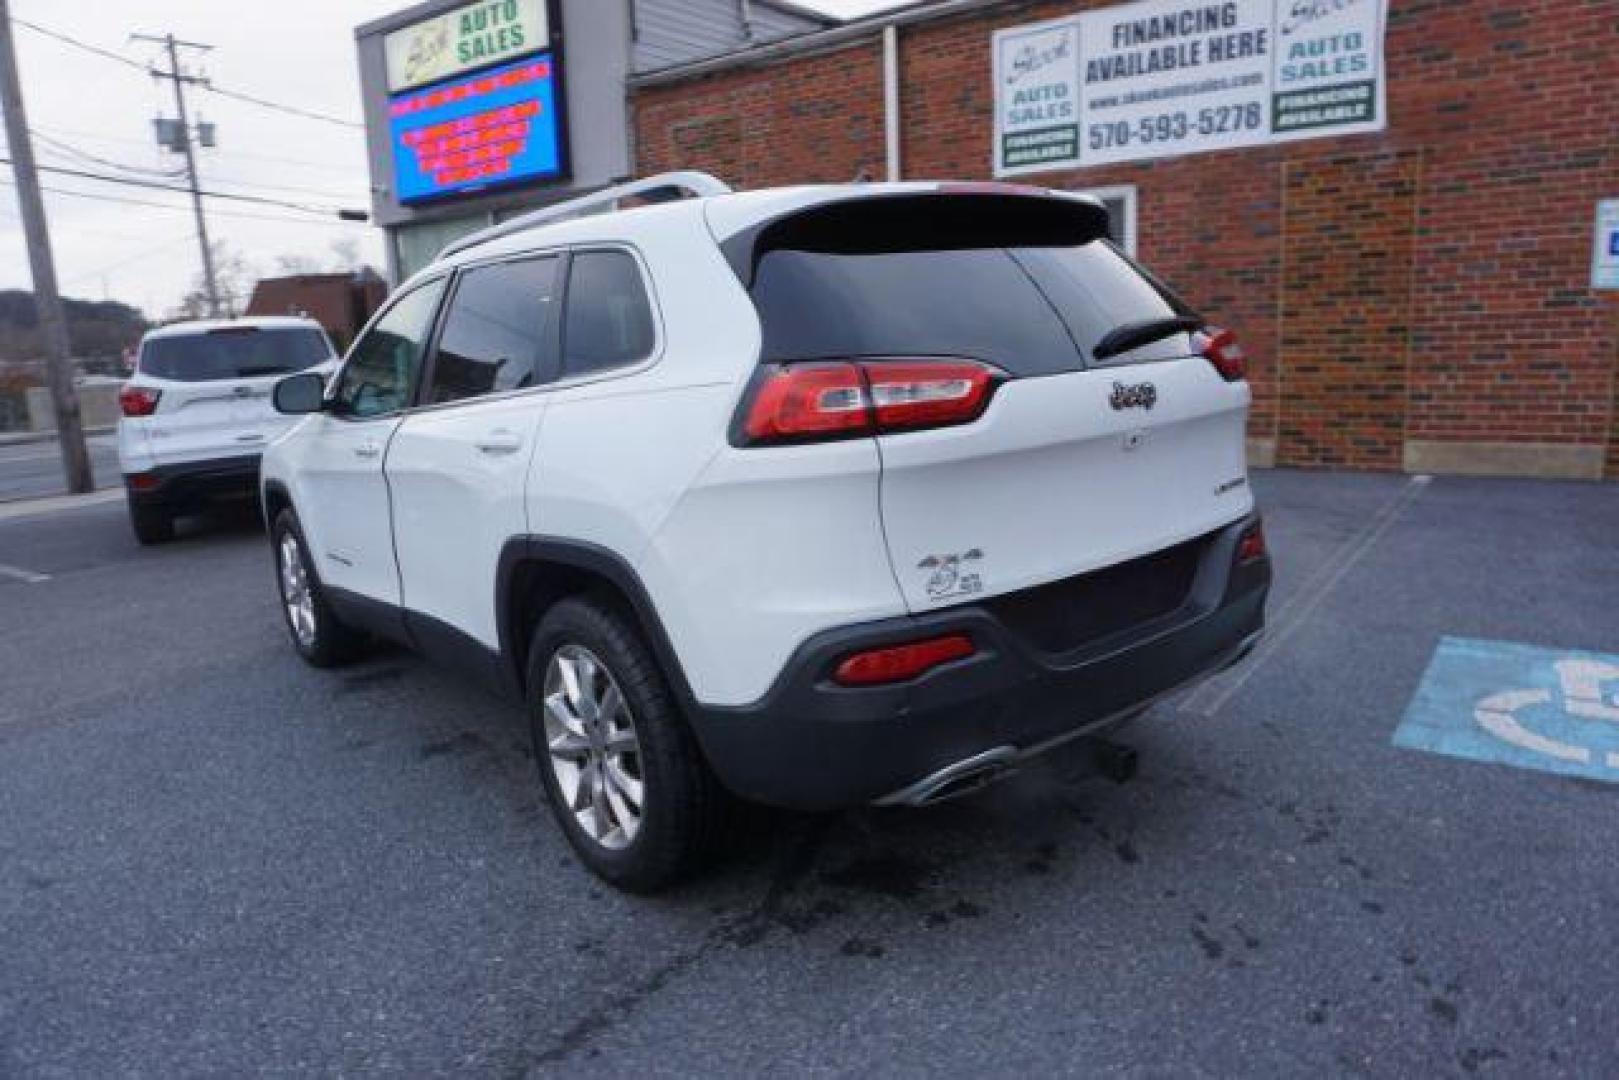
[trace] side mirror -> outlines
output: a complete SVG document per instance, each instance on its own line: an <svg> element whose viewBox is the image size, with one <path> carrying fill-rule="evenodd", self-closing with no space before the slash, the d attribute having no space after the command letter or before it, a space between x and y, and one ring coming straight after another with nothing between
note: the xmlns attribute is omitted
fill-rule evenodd
<svg viewBox="0 0 1619 1080"><path fill-rule="evenodd" d="M325 380L318 372L304 372L281 380L275 385L272 397L274 408L282 414L297 415L318 412L324 408Z"/></svg>

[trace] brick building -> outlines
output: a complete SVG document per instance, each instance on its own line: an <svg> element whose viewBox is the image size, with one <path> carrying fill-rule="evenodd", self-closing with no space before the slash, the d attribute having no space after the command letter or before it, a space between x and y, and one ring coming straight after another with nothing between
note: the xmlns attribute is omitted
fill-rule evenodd
<svg viewBox="0 0 1619 1080"><path fill-rule="evenodd" d="M374 311L381 305L388 292L387 282L367 268L355 272L293 275L259 280L256 284L244 315L305 315L319 322L339 350L345 350Z"/></svg>
<svg viewBox="0 0 1619 1080"><path fill-rule="evenodd" d="M1258 464L1619 479L1619 294L1591 288L1596 203L1619 193L1619 0L1388 0L1384 45L1386 121L1381 131L1039 173L1020 178L1047 186L1101 191L1120 214L1119 237L1208 316L1239 331L1253 362L1252 456ZM630 79L636 172L701 167L743 186L885 177L893 164L885 123L899 135L892 151L904 179L991 177L995 114L991 55L995 31L1103 8L1098 1L945 0ZM1313 10L1334 11L1377 0L1314 0ZM885 50L891 63L894 107L885 107Z"/></svg>

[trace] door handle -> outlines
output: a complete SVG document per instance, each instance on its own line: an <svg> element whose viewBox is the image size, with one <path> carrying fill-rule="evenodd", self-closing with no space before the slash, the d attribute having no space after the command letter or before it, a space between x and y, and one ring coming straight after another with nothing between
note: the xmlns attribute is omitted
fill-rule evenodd
<svg viewBox="0 0 1619 1080"><path fill-rule="evenodd" d="M516 433L504 428L500 428L489 432L475 442L476 450L487 455L506 455L515 453L521 448L522 440Z"/></svg>
<svg viewBox="0 0 1619 1080"><path fill-rule="evenodd" d="M381 447L376 443L368 441L360 444L355 447L353 451L356 457L367 460L374 459L380 454Z"/></svg>

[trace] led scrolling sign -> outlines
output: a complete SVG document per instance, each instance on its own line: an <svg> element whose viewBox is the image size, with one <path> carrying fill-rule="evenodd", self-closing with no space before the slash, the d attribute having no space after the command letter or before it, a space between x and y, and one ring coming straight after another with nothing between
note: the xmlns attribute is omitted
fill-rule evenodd
<svg viewBox="0 0 1619 1080"><path fill-rule="evenodd" d="M456 48L451 53L477 61L492 56L506 57L505 62L468 72L464 61L450 77L390 95L388 112L396 197L402 205L523 183L565 178L567 167L560 87L560 57L551 42L541 0L495 0L458 9L422 27L399 32L451 36ZM541 32L515 33L511 28L525 22L538 22ZM531 46L521 58L511 58L511 42ZM485 41L509 47L482 47ZM420 53L420 43L411 42L414 52Z"/></svg>

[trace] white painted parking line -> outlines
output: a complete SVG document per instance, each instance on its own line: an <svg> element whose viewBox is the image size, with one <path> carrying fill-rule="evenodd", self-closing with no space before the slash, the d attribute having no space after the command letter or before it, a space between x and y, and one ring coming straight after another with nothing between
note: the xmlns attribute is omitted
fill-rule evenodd
<svg viewBox="0 0 1619 1080"><path fill-rule="evenodd" d="M1279 609L1270 616L1268 635L1245 664L1208 680L1182 703L1181 710L1206 717L1213 717L1283 645L1308 622L1324 600L1392 525L1402 511L1432 481L1430 476L1418 475L1413 477L1330 559Z"/></svg>
<svg viewBox="0 0 1619 1080"><path fill-rule="evenodd" d="M39 573L16 567L0 564L0 578L8 578L21 581L30 584L39 584L51 580L50 575Z"/></svg>

